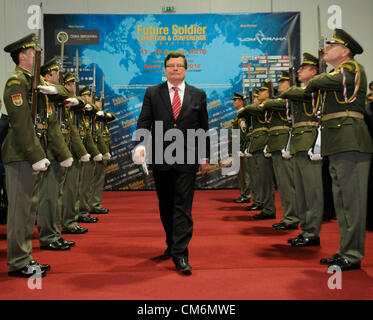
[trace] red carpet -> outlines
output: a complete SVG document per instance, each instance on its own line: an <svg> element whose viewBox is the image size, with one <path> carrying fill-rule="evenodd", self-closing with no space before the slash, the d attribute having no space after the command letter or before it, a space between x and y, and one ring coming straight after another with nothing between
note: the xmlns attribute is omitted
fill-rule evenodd
<svg viewBox="0 0 373 320"><path fill-rule="evenodd" d="M342 290L329 290L327 267L319 265L319 258L332 256L338 248L339 236L336 220L322 224L321 247L291 248L287 243L287 239L297 235L299 231L275 231L270 225L280 220L282 214L277 193L277 220L256 221L251 218L252 214L243 209L245 204L236 205L231 201L238 196L238 190L216 190L212 191L196 191L193 210L195 226L190 249L190 262L194 270L190 277L176 274L172 260L160 261L153 259L165 250L164 236L158 212L155 192L150 191L114 192L105 192L103 206L110 208L110 215L96 215L100 221L95 224L80 224L90 229L88 233L81 235L64 235L64 239L76 241L76 246L66 252L40 251L36 228L33 241L33 256L38 262L51 264L52 269L42 281L42 290L29 290L25 279L7 277L6 254L6 226L0 226L0 300L32 299L75 300L87 299L162 300L261 300L265 299L316 300L340 299L359 300L373 298L373 232L367 232L366 253L361 270L342 273Z"/></svg>

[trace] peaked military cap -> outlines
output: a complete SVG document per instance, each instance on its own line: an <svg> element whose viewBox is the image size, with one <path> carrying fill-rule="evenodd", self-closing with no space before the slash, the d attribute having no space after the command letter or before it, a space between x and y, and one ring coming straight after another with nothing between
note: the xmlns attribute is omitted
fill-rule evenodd
<svg viewBox="0 0 373 320"><path fill-rule="evenodd" d="M353 54L354 55L363 53L363 49L357 41L350 36L347 32L342 29L340 29L336 28L331 39L331 40L325 42L328 44L335 44L335 43L344 45L345 46L350 49Z"/></svg>
<svg viewBox="0 0 373 320"><path fill-rule="evenodd" d="M287 80L290 80L289 72L287 71L281 71L281 73L282 73L280 78L279 81L279 82Z"/></svg>
<svg viewBox="0 0 373 320"><path fill-rule="evenodd" d="M65 84L69 82L74 81L76 80L74 76L71 72L67 72L64 76L64 82Z"/></svg>
<svg viewBox="0 0 373 320"><path fill-rule="evenodd" d="M245 98L242 94L235 92L234 91L233 99L237 99L244 100Z"/></svg>
<svg viewBox="0 0 373 320"><path fill-rule="evenodd" d="M80 91L80 95L82 96L85 95L89 95L91 94L89 89L88 86L84 86Z"/></svg>
<svg viewBox="0 0 373 320"><path fill-rule="evenodd" d="M318 67L319 65L319 59L316 57L306 52L304 52L303 55L303 60L301 65L299 66L301 67L307 65L312 65Z"/></svg>
<svg viewBox="0 0 373 320"><path fill-rule="evenodd" d="M255 97L258 97L259 95L259 89L255 89L253 93L254 98Z"/></svg>
<svg viewBox="0 0 373 320"><path fill-rule="evenodd" d="M49 72L53 70L59 71L59 66L57 62L57 57L53 57L53 58L46 62L41 68L41 74L44 75Z"/></svg>
<svg viewBox="0 0 373 320"><path fill-rule="evenodd" d="M34 47L36 47L35 34L36 33L32 33L28 35L6 46L4 49L5 52L12 53L22 49Z"/></svg>
<svg viewBox="0 0 373 320"><path fill-rule="evenodd" d="M269 85L268 81L264 81L262 87L258 90L261 91L269 90Z"/></svg>

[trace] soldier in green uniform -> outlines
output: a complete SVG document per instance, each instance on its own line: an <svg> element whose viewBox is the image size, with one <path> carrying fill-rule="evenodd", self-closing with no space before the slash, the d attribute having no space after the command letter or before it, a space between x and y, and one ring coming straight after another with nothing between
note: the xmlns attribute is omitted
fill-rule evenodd
<svg viewBox="0 0 373 320"><path fill-rule="evenodd" d="M368 174L373 150L373 143L364 119L364 113L367 85L367 80L364 68L353 58L357 54L361 54L363 49L358 42L342 29L335 29L333 36L326 47L323 58L325 62L330 64L335 68L329 73L316 76L311 79L306 88L307 92L321 92L323 98L321 106L321 155L329 157L329 170L332 180L332 185L335 210L340 232L340 243L338 252L330 258L321 259L320 263L330 266L338 266L342 271L360 268L364 253L367 197Z"/></svg>
<svg viewBox="0 0 373 320"><path fill-rule="evenodd" d="M102 199L105 181L105 173L107 164L111 157L110 150L110 135L108 126L108 122L113 120L117 117L112 113L107 113L102 110L101 101L96 100L95 104L100 110L97 112L95 117L96 121L96 130L99 134L99 140L101 135L102 141L98 142L98 146L99 150L103 155L103 161L99 162L96 162L94 175L92 185L91 195L89 201L90 213L103 214L109 213L109 209L103 207L101 203Z"/></svg>
<svg viewBox="0 0 373 320"><path fill-rule="evenodd" d="M35 34L31 34L6 46L3 51L10 53L12 58L16 65L15 71L10 77L6 83L4 91L4 102L9 118L9 129L2 147L2 159L4 164L6 176L6 186L8 198L7 239L8 249L7 253L8 275L18 277L29 277L37 273L44 277L51 266L39 264L31 257L32 247L31 239L33 235L36 210L34 199L37 195L37 189L42 176L42 172L47 170L50 163L36 131L31 114L30 95L32 87L32 71L36 45L35 40ZM47 111L46 97L38 92L37 117L38 132L41 137L46 134L46 129L42 122L46 121Z"/></svg>
<svg viewBox="0 0 373 320"><path fill-rule="evenodd" d="M76 243L64 240L61 236L60 224L61 220L61 209L57 201L65 179L67 168L71 166L73 161L72 155L66 143L59 124L56 114L55 104L61 103L69 97L69 93L63 85L58 85L58 73L59 69L56 58L52 58L41 67L41 75L45 77L45 85L39 89L47 95L48 99L48 110L50 113L47 119L47 140L41 144L46 144L45 148L47 152L47 156L51 163L42 180L39 186L38 195L39 200L38 205L38 216L37 223L39 234L40 248L43 250L68 250Z"/></svg>
<svg viewBox="0 0 373 320"><path fill-rule="evenodd" d="M85 102L74 94L75 78L71 72L67 72L64 76L64 86L69 91L71 104L68 108L62 107L63 116L62 131L66 142L70 148L74 158L72 166L68 168L62 192L60 195L59 203L61 203L62 229L61 232L64 234L85 234L89 229L81 227L77 223L77 215L75 211L75 205L78 194L79 178L79 174L82 163L89 162L90 156L85 147L81 139L76 123L74 110L80 110L84 108Z"/></svg>
<svg viewBox="0 0 373 320"><path fill-rule="evenodd" d="M282 157L282 151L286 148L288 140L291 123L286 112L286 101L280 98L275 99L269 99L264 104L264 109L269 111L271 115L269 124L268 125L268 139L266 151L271 154L275 179L276 180L283 212L283 218L280 222L273 225L276 230L290 230L298 228L299 219L296 207L293 174L293 161L292 157ZM279 80L278 93L280 93L289 88L290 84L289 72L284 70Z"/></svg>
<svg viewBox="0 0 373 320"><path fill-rule="evenodd" d="M316 139L318 132L319 121L314 113L311 96L306 97L304 88L293 86L281 94L280 97L291 100L294 108L294 121L290 143L290 152L294 159L294 178L297 207L300 219L300 227L303 232L295 238L289 239L288 242L294 247L316 246L320 245L320 232L323 215L323 192L322 169L322 159L314 157L311 153L315 144ZM298 71L299 79L306 87L311 78L317 75L319 62L317 58L308 53L303 53L303 61Z"/></svg>
<svg viewBox="0 0 373 320"><path fill-rule="evenodd" d="M265 82L259 92L258 100L261 104L255 104L248 105L243 109L238 112L238 117L245 118L247 123L252 122L252 130L247 133L247 147L245 152L249 157L253 157L252 165L254 174L251 177L253 181L252 185L258 193L258 197L255 203L251 206L246 207L247 210L252 211L263 210L258 214L256 214L252 217L259 220L274 219L276 212L274 197L275 192L272 162L271 158L265 157L263 152L268 140L268 116L267 111L264 110L263 104L269 97L268 85Z"/></svg>
<svg viewBox="0 0 373 320"><path fill-rule="evenodd" d="M78 216L78 222L91 223L96 223L99 219L88 214L90 209L89 202L90 194L92 186L92 178L94 174L95 167L95 163L103 161L103 156L97 147L96 142L96 133L92 134L92 116L94 116L98 110L96 106L91 103L91 94L89 88L86 86L80 90L80 96L86 103L83 112L79 112L80 121L79 124L79 131L86 149L92 156L91 161L82 164L80 171L79 186L78 198L75 207L76 212Z"/></svg>
<svg viewBox="0 0 373 320"><path fill-rule="evenodd" d="M240 195L241 196L233 201L236 203L247 203L251 202L251 186L249 166L249 159L244 156L245 141L245 137L247 128L244 118L238 118L237 113L232 120L232 129L240 129L240 170L238 176L238 180ZM233 98L233 106L237 111L243 109L246 104L246 97L239 93L235 92Z"/></svg>

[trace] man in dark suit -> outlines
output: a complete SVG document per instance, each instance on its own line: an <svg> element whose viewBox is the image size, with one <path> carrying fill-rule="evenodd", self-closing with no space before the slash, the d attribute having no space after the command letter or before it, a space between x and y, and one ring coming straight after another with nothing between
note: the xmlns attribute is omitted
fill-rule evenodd
<svg viewBox="0 0 373 320"><path fill-rule="evenodd" d="M177 270L188 275L192 269L188 262L188 245L191 239L193 231L193 223L191 212L196 174L199 167L202 173L207 173L209 162L209 140L205 138L206 146L199 148L195 147L196 139L187 139L187 131L198 130L204 134L208 132L208 118L205 92L187 84L184 80L187 72L187 62L185 56L177 51L167 56L164 63L164 69L167 81L159 85L149 87L146 91L143 102L142 110L137 123L137 129L144 129L151 130L152 138L152 167L159 204L160 217L166 234L167 250L163 253L164 258L172 258ZM134 149L133 158L136 163L141 164L146 160L145 146L141 144ZM159 133L163 135L159 138Z"/></svg>

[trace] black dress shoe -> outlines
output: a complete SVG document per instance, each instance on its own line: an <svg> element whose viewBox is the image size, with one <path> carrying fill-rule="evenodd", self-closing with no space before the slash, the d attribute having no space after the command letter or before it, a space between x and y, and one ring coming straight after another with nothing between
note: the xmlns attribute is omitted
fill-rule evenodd
<svg viewBox="0 0 373 320"><path fill-rule="evenodd" d="M292 241L291 244L292 247L301 247L316 246L320 246L320 238L307 238L303 236L299 238Z"/></svg>
<svg viewBox="0 0 373 320"><path fill-rule="evenodd" d="M171 249L167 248L163 254L163 256L161 256L165 259L168 259L172 257L171 253Z"/></svg>
<svg viewBox="0 0 373 320"><path fill-rule="evenodd" d="M248 199L240 197L240 198L234 200L235 203L250 203L251 201L251 199Z"/></svg>
<svg viewBox="0 0 373 320"><path fill-rule="evenodd" d="M253 205L245 207L246 210L251 211L258 211L263 209L264 208L258 205L254 204Z"/></svg>
<svg viewBox="0 0 373 320"><path fill-rule="evenodd" d="M186 258L182 258L180 259L174 259L175 267L176 265L176 270L182 273L187 275L191 274L192 267L191 267Z"/></svg>
<svg viewBox="0 0 373 320"><path fill-rule="evenodd" d="M360 262L356 263L353 263L346 259L340 256L339 257L339 258L334 259L332 263L328 266L330 267L334 267L335 266L340 268L341 270L342 271L357 270L361 268Z"/></svg>
<svg viewBox="0 0 373 320"><path fill-rule="evenodd" d="M86 216L80 216L77 220L78 222L87 223L96 223L98 220L98 218L90 216L90 215Z"/></svg>
<svg viewBox="0 0 373 320"><path fill-rule="evenodd" d="M73 241L68 241L62 238L59 238L58 240L61 244L68 245L70 247L75 246L75 242Z"/></svg>
<svg viewBox="0 0 373 320"><path fill-rule="evenodd" d="M68 229L62 230L61 233L64 234L82 234L88 232L88 229L87 228L83 228L78 225L75 226L75 227Z"/></svg>
<svg viewBox="0 0 373 320"><path fill-rule="evenodd" d="M303 236L304 235L300 234L295 238L290 238L286 241L290 244L295 240L300 239L298 238L303 238Z"/></svg>
<svg viewBox="0 0 373 320"><path fill-rule="evenodd" d="M270 215L266 213L262 212L259 214L257 214L253 215L253 218L257 220L265 220L274 219L277 217L274 215Z"/></svg>
<svg viewBox="0 0 373 320"><path fill-rule="evenodd" d="M274 228L277 230L294 230L298 229L298 226L297 225L293 225L287 224L283 222L279 222L281 223L274 224L273 227Z"/></svg>
<svg viewBox="0 0 373 320"><path fill-rule="evenodd" d="M338 253L329 258L324 258L320 259L320 264L323 265L328 265L333 264L333 262L341 258L341 257Z"/></svg>
<svg viewBox="0 0 373 320"><path fill-rule="evenodd" d="M50 243L46 245L40 246L40 249L43 250L52 250L57 251L70 250L70 246L67 245L56 240L56 241Z"/></svg>
<svg viewBox="0 0 373 320"><path fill-rule="evenodd" d="M49 271L51 268L49 264L40 264L34 260L30 260L32 261L28 264L33 265L38 265L42 271Z"/></svg>
<svg viewBox="0 0 373 320"><path fill-rule="evenodd" d="M35 275L39 277L45 277L46 275L46 271L41 269L40 265L36 264L31 265L30 263L22 268L14 271L10 271L8 272L8 276L19 277L24 278L28 278Z"/></svg>
<svg viewBox="0 0 373 320"><path fill-rule="evenodd" d="M107 214L109 213L109 209L103 208L95 208L91 210L90 209L90 213L101 214Z"/></svg>

